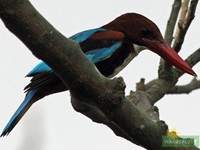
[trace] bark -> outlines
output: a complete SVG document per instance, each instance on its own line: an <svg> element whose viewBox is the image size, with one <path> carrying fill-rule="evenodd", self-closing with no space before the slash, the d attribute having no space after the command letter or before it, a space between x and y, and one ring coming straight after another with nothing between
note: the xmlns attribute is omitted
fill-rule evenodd
<svg viewBox="0 0 200 150"><path fill-rule="evenodd" d="M181 12L183 12L180 16L178 27L177 35L174 41L173 48L178 52L180 51L185 38L185 36L188 30L191 23L195 16L196 7L198 2L198 0L192 0L190 1L190 5L188 9L188 11L186 8L187 14L184 15L184 11L183 11ZM185 5L189 3L183 3L182 8L184 10L187 6Z"/></svg>
<svg viewBox="0 0 200 150"><path fill-rule="evenodd" d="M31 4L28 0L0 0L0 16L6 27L14 34L31 50L34 55L48 64L53 69L70 91L71 95L71 101L74 109L90 118L95 122L102 123L112 129L115 134L143 147L149 149L155 150L166 149L170 150L197 149L196 147L192 148L162 148L162 135L165 135L168 128L164 121L159 120L158 109L152 105L164 96L176 83L180 73L175 70L173 74L167 74L171 77L172 75L174 80L169 82L166 77L162 78L156 79L153 84L146 89L140 88L135 92L131 92L129 96L126 97L124 92L125 84L122 78L109 79L103 76L96 70L94 66L83 54L78 44L70 40L69 40L60 33L41 16ZM159 87L163 85L167 88L162 89ZM199 61L197 58L196 61L193 65Z"/></svg>
<svg viewBox="0 0 200 150"><path fill-rule="evenodd" d="M185 85L179 86L174 86L169 92L168 90L168 94L188 94L193 91L200 88L200 80L197 80L195 77L191 82Z"/></svg>
<svg viewBox="0 0 200 150"><path fill-rule="evenodd" d="M174 4L173 2L171 13L169 19L167 23L167 25L165 33L165 37L164 37L167 43L168 42L170 44L172 43L174 30L178 16L181 6L181 0L174 0Z"/></svg>

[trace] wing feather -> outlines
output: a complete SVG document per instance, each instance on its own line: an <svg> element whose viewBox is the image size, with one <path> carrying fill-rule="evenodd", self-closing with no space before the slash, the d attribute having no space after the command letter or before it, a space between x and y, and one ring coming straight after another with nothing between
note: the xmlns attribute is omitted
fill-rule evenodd
<svg viewBox="0 0 200 150"><path fill-rule="evenodd" d="M101 28L97 28L95 29L87 30L76 34L68 38L75 41L79 43L83 51L86 55L88 59L94 63L94 64L106 59L110 57L122 44L124 36L124 34L118 31L114 31L108 30ZM26 76L28 77L33 76L36 74L44 72L51 72L52 70L46 63L42 62L40 62L37 66L32 69Z"/></svg>

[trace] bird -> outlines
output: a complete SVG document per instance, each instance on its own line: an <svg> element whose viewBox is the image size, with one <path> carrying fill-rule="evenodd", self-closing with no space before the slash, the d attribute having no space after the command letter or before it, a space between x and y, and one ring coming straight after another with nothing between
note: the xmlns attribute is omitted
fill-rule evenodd
<svg viewBox="0 0 200 150"><path fill-rule="evenodd" d="M191 75L196 76L196 73L192 69L175 51L169 44L167 44L163 38L159 29L155 23L143 15L130 12L132 13L126 13L118 17L112 21L100 27L83 31L74 35L68 38L79 44L86 57L94 64L99 72L103 75L107 77L112 78L128 65L131 60L142 50L147 49L159 55L169 63L177 68L182 71ZM67 87L63 83L50 67L44 62L42 61L27 74L26 77L32 77L30 83L24 88L26 95L24 100L13 115L5 127L1 135L1 137L9 134L27 111L32 105L32 104L46 96L56 93L66 91Z"/></svg>

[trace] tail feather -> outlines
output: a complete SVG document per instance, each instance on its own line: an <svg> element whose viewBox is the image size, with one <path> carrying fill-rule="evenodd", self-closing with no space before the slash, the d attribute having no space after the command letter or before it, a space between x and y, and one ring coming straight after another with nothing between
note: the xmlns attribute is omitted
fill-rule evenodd
<svg viewBox="0 0 200 150"><path fill-rule="evenodd" d="M24 100L18 108L7 124L4 129L1 135L1 137L4 136L8 135L20 120L27 111L30 108L34 101L32 99L34 96L36 92L36 90L32 90L28 92Z"/></svg>

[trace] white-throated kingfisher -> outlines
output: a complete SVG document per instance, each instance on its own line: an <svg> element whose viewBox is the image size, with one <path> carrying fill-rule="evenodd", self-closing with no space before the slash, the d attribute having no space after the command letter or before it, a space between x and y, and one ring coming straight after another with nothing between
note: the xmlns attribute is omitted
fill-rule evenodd
<svg viewBox="0 0 200 150"><path fill-rule="evenodd" d="M156 24L147 18L139 14L133 13L127 13L119 17L107 24L99 28L89 30L78 33L70 37L69 39L73 40L80 44L81 48L85 54L88 59L94 63L97 68L104 76L111 77L115 76L118 73L137 55L140 50L144 48L148 49L157 54L174 66L182 71L191 75L196 76L195 72L191 68L175 51L175 50L168 45L164 40ZM60 79L58 78L54 72L48 65L43 62L41 62L31 71L27 75L27 77L32 77L31 81L25 88L27 93L25 99L16 111L4 129L1 135L2 136L9 134L33 103L42 98L46 96L54 93L61 92L67 90L67 89Z"/></svg>

